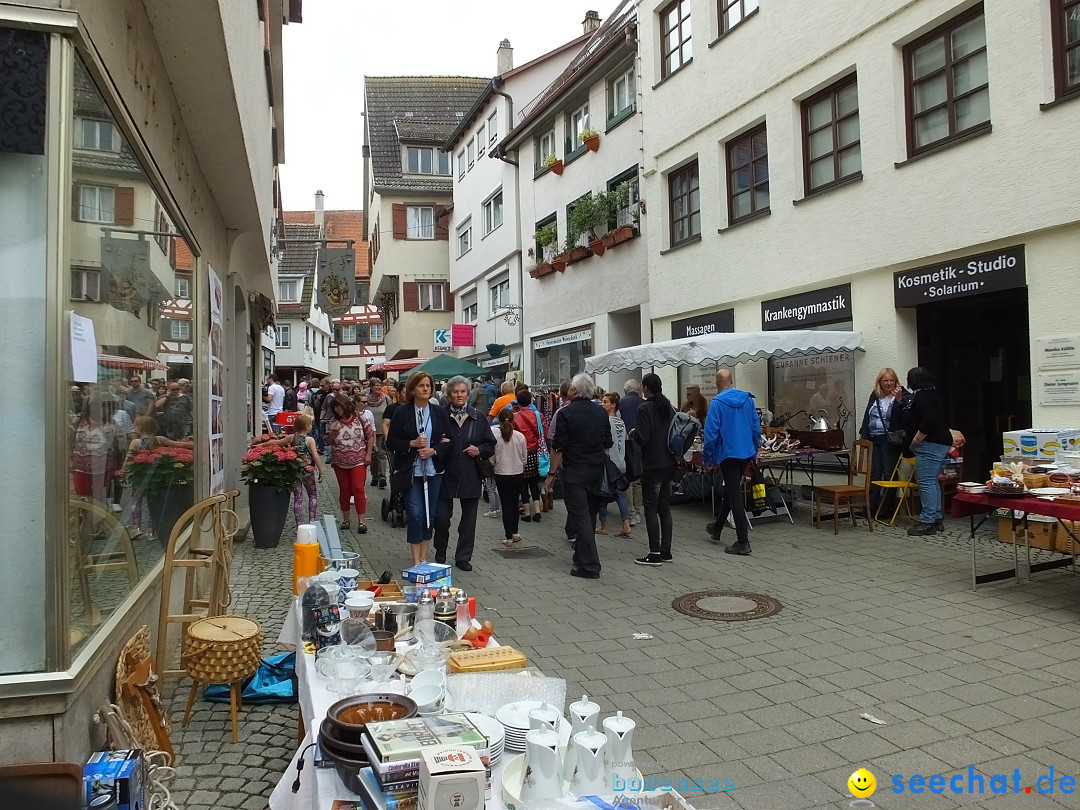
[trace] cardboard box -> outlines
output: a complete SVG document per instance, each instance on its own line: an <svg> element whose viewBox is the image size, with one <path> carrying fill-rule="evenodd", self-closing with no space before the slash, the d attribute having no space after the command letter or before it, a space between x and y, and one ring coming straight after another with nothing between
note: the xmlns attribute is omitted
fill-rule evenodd
<svg viewBox="0 0 1080 810"><path fill-rule="evenodd" d="M1003 454L1041 460L1053 460L1057 452L1062 450L1073 451L1080 449L1080 429L1042 429L1031 428L1023 430L1003 432Z"/></svg>
<svg viewBox="0 0 1080 810"><path fill-rule="evenodd" d="M475 750L467 746L449 746L422 752L419 789L419 803L421 810L482 810L485 806L485 797L487 777L485 765Z"/></svg>
<svg viewBox="0 0 1080 810"><path fill-rule="evenodd" d="M1030 547L1066 554L1072 554L1069 531L1062 527L1055 518L1048 518L1044 516L1028 515L1028 530L1032 535L1029 541ZM1014 543L1013 522L1010 517L999 517L998 528L998 538L1001 543ZM1080 539L1080 526L1071 522L1065 522L1069 529ZM1017 531L1023 531L1023 523L1017 523ZM1021 537L1021 547L1023 542Z"/></svg>
<svg viewBox="0 0 1080 810"><path fill-rule="evenodd" d="M451 566L447 564L433 563L424 563L405 569L402 573L405 579L417 585L433 583L438 580L449 577L451 572Z"/></svg>
<svg viewBox="0 0 1080 810"><path fill-rule="evenodd" d="M124 810L143 810L146 806L145 788L146 784L145 761L141 750L96 751L84 766L83 778L86 807L93 808L101 806Z"/></svg>

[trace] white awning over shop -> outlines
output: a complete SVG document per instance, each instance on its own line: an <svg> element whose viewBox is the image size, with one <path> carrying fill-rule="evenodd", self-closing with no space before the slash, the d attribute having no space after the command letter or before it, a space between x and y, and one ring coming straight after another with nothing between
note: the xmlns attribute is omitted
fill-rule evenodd
<svg viewBox="0 0 1080 810"><path fill-rule="evenodd" d="M763 358L862 350L862 332L836 331L794 330L735 333L716 333L705 336L677 339L612 350L586 359L585 368L590 373L622 371L658 366L673 366L706 364L729 365Z"/></svg>

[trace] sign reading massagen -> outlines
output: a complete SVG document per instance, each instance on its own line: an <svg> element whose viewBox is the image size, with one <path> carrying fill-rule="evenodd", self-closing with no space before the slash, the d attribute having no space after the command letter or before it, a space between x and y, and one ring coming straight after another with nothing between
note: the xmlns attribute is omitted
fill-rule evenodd
<svg viewBox="0 0 1080 810"><path fill-rule="evenodd" d="M803 328L814 325L849 321L853 319L851 304L851 284L845 284L762 302L762 329L766 331Z"/></svg>
<svg viewBox="0 0 1080 810"><path fill-rule="evenodd" d="M963 257L894 274L894 306L906 307L1026 286L1025 257L1024 244L980 254Z"/></svg>

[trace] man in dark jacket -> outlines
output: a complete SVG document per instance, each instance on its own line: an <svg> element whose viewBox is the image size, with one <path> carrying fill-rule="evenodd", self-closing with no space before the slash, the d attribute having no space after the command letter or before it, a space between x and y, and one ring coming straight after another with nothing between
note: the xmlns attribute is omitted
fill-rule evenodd
<svg viewBox="0 0 1080 810"><path fill-rule="evenodd" d="M636 426L629 435L641 452L641 490L650 552L634 561L638 565L657 566L673 561L671 546L673 529L670 505L672 483L676 468L676 461L668 446L668 430L676 410L663 393L661 379L655 374L646 374L642 380L646 400L636 411Z"/></svg>
<svg viewBox="0 0 1080 810"><path fill-rule="evenodd" d="M637 413L644 400L640 393L642 385L637 379L631 378L624 383L624 396L619 400L618 413L623 421L628 435L637 427ZM631 482L627 495L631 510L629 520L631 526L638 525L641 520L641 513L643 509L642 496L642 484L640 478L635 478ZM627 443L627 454L633 453L639 454L638 445L632 441ZM640 469L640 459L637 459L637 469Z"/></svg>
<svg viewBox="0 0 1080 810"><path fill-rule="evenodd" d="M468 405L469 383L466 378L459 376L451 379L447 385L449 396L449 430L452 446L446 456L446 467L440 491L434 529L435 562L445 563L454 499L461 500L461 512L455 556L455 566L461 570L472 571L471 558L474 546L477 511L483 488L483 480L477 469L477 458L490 459L495 453L495 439L485 416L478 410Z"/></svg>

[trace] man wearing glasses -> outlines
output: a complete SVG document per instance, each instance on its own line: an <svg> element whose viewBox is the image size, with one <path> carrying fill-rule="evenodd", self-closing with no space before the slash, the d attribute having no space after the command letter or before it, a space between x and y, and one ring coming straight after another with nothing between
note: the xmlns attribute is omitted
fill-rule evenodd
<svg viewBox="0 0 1080 810"><path fill-rule="evenodd" d="M129 381L130 387L127 391L125 396L129 412L134 417L146 415L150 412L155 400L154 392L144 386L141 378L137 376L132 376Z"/></svg>

